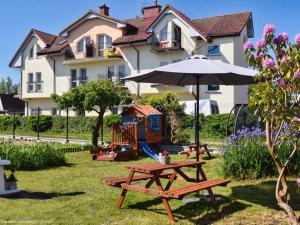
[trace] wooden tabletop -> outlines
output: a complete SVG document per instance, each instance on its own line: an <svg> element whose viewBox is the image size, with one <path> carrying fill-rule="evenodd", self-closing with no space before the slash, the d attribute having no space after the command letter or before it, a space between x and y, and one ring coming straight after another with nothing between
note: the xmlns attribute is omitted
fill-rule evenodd
<svg viewBox="0 0 300 225"><path fill-rule="evenodd" d="M185 167L191 167L204 164L206 163L202 161L200 162L189 160L181 160L179 161L174 161L170 163L172 164L166 165L160 164L159 162L153 163L143 164L139 165L135 165L127 166L126 168L133 170L137 172L148 173L153 173L161 171L168 169L173 169Z"/></svg>

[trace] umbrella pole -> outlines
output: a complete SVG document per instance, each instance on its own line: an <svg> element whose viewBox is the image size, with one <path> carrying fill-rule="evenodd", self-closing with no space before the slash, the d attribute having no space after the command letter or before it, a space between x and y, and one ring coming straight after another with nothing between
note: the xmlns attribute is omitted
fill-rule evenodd
<svg viewBox="0 0 300 225"><path fill-rule="evenodd" d="M195 130L196 152L196 157L197 163L199 160L199 149L200 145L199 140L200 137L199 132L199 110L200 112L199 105L199 76L197 76L196 94L196 117ZM199 182L199 173L200 169L197 165L196 176L196 181Z"/></svg>

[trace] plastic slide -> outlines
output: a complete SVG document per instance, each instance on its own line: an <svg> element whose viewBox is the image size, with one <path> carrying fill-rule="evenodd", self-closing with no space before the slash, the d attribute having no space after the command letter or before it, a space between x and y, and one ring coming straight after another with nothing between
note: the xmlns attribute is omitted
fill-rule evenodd
<svg viewBox="0 0 300 225"><path fill-rule="evenodd" d="M160 160L159 159L158 153L157 155L155 152L151 150L148 144L144 142L141 142L140 145L142 150L150 157L156 160Z"/></svg>

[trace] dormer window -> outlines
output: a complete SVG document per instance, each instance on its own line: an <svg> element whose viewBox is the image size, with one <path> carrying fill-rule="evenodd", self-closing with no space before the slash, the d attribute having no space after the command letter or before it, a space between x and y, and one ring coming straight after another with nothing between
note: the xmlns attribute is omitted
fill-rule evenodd
<svg viewBox="0 0 300 225"><path fill-rule="evenodd" d="M82 38L77 44L77 52L79 53L86 52L87 45L91 44L91 38L89 36Z"/></svg>
<svg viewBox="0 0 300 225"><path fill-rule="evenodd" d="M112 37L109 36L105 34L100 34L102 35L98 35L98 55L100 56L104 56L104 53L105 49L111 49L112 47Z"/></svg>

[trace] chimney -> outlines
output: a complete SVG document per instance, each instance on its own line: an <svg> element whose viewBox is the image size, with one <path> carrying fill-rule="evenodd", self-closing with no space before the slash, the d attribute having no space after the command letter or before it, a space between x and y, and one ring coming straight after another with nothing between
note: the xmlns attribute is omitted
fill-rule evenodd
<svg viewBox="0 0 300 225"><path fill-rule="evenodd" d="M161 11L161 7L162 6L158 5L158 1L157 0L153 0L153 5L151 6L145 7L142 9L142 13L145 19L146 18L153 17L157 16L160 12Z"/></svg>
<svg viewBox="0 0 300 225"><path fill-rule="evenodd" d="M105 4L101 6L100 7L100 14L105 16L109 16L109 7Z"/></svg>

